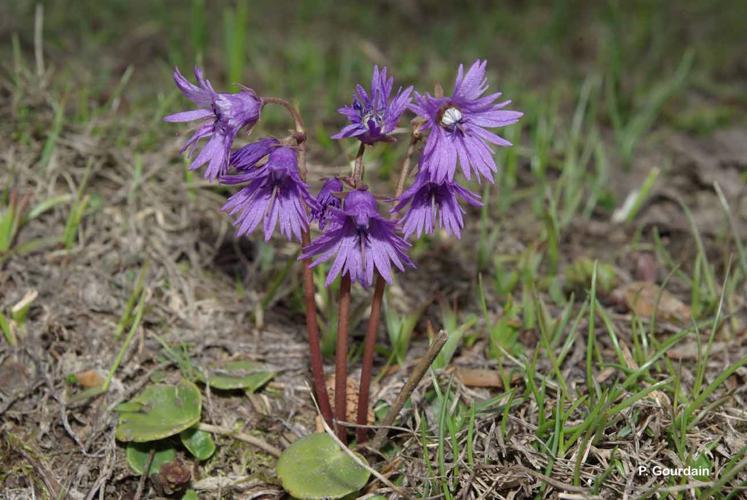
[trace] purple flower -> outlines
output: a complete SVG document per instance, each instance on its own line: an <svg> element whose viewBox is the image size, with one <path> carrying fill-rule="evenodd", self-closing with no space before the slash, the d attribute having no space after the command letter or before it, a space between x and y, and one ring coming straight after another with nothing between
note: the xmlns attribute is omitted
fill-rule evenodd
<svg viewBox="0 0 747 500"><path fill-rule="evenodd" d="M387 70L385 66L380 72L378 66L374 66L370 94L360 85L356 85L356 91L353 96L353 104L339 108L338 112L346 117L351 123L331 138L338 139L354 137L369 145L379 141L391 141L392 139L389 135L397 126L400 117L409 103L413 88L409 87L404 90L400 87L393 99L389 101L395 79L387 77Z"/></svg>
<svg viewBox="0 0 747 500"><path fill-rule="evenodd" d="M415 94L415 102L408 108L426 120L422 130L430 130L423 153L432 179L439 182L445 179L453 180L457 159L466 178L470 179L473 169L479 183L481 175L493 183L493 173L497 170L490 144L501 146L511 146L510 142L487 130L487 128L503 127L517 122L523 113L517 111L501 110L512 101L494 102L502 93L496 93L483 96L488 87L485 71L486 61L476 60L465 75L461 64L451 97L434 97L429 94Z"/></svg>
<svg viewBox="0 0 747 500"><path fill-rule="evenodd" d="M407 238L415 232L419 238L423 233L430 234L434 233L434 221L438 216L438 225L444 229L449 234L461 239L461 231L464 225L463 217L464 209L460 206L457 196L473 206L481 206L480 197L452 181L446 180L439 182L431 180L429 170L421 168L412 186L401 195L392 211L400 211L410 203L410 208L402 219L404 233Z"/></svg>
<svg viewBox="0 0 747 500"><path fill-rule="evenodd" d="M317 206L311 212L311 220L318 220L319 228L323 229L325 225L330 218L331 214L331 209L339 209L341 205L341 200L334 194L343 192L343 182L337 177L332 177L325 181L316 198Z"/></svg>
<svg viewBox="0 0 747 500"><path fill-rule="evenodd" d="M235 184L249 182L246 186L229 198L222 209L230 215L237 215L233 223L237 228L237 235L252 233L263 220L265 240L269 240L278 222L282 234L289 240L294 238L300 241L302 232L308 229L308 218L305 204L316 208L316 203L298 172L296 149L281 145L276 139L264 139L248 145L234 152L231 159L239 172L237 175L220 177L220 183ZM257 166L258 162L267 156L265 165Z"/></svg>
<svg viewBox="0 0 747 500"><path fill-rule="evenodd" d="M202 124L184 146L181 151L188 150L193 151L200 139L209 138L205 145L190 165L190 169L196 169L207 163L208 165L204 175L205 179L214 180L227 172L230 150L234 139L241 128L254 125L260 117L261 101L251 89L243 88L239 93L217 93L208 80L205 80L201 69L196 66L194 71L198 86L191 83L176 68L173 75L176 85L183 94L200 108L170 115L163 118L168 122L184 122L202 120Z"/></svg>
<svg viewBox="0 0 747 500"><path fill-rule="evenodd" d="M374 196L366 190L356 190L346 194L343 209L331 209L331 222L326 231L304 248L300 259L316 257L311 267L334 258L324 286L329 286L338 275L349 275L352 281L359 281L364 287L372 284L375 269L388 283L392 282L392 263L402 272L406 266L415 267L406 252L410 245L396 233L396 223L381 216L378 212Z"/></svg>

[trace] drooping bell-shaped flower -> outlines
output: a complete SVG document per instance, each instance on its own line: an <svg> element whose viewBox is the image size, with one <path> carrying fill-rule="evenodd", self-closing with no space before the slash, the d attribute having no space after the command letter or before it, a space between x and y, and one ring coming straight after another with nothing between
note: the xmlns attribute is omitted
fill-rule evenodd
<svg viewBox="0 0 747 500"><path fill-rule="evenodd" d="M306 206L316 208L317 204L309 192L308 187L299 174L297 160L297 152L294 148L282 145L275 139L264 139L233 152L231 163L238 169L238 174L220 177L220 182L226 184L249 183L229 198L222 210L235 217L234 224L237 229L237 235L244 235L252 232L263 222L265 241L271 238L276 226L287 239L301 240L302 232L307 230L309 224ZM263 165L257 165L265 156L267 160Z"/></svg>
<svg viewBox="0 0 747 500"><path fill-rule="evenodd" d="M348 275L352 281L357 281L367 287L373 282L375 270L390 284L392 281L392 264L402 272L406 266L415 267L406 253L410 245L396 233L396 223L381 216L378 210L374 196L363 188L349 192L344 200L342 209L332 209L329 224L323 233L303 249L300 259L315 258L312 267L329 260L333 261L324 286L329 286L338 275Z"/></svg>
<svg viewBox="0 0 747 500"><path fill-rule="evenodd" d="M473 206L481 206L480 197L453 181L445 180L438 182L431 179L429 171L421 168L412 186L402 193L392 211L402 211L409 203L409 209L401 220L405 236L409 237L414 233L418 238L424 233L429 234L433 233L437 224L449 234L461 239L461 232L464 226L463 216L465 212L459 202L458 197Z"/></svg>
<svg viewBox="0 0 747 500"><path fill-rule="evenodd" d="M173 75L176 85L185 97L191 100L199 109L172 114L163 119L168 122L181 122L198 121L202 123L183 147L182 152L188 149L192 152L202 138L206 137L207 141L191 163L190 169L196 169L207 164L203 177L209 180L214 180L228 171L230 153L233 142L238 132L243 128L252 126L258 121L262 104L261 100L251 89L245 88L236 93L219 93L215 91L209 81L204 78L202 70L195 66L195 75L198 85L191 84L176 68Z"/></svg>

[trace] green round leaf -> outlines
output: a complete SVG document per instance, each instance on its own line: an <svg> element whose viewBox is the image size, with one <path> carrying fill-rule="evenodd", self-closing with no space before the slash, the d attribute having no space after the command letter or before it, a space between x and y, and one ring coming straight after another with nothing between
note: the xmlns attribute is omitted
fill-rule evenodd
<svg viewBox="0 0 747 500"><path fill-rule="evenodd" d="M277 472L284 489L294 497L308 499L341 498L362 488L369 480L369 472L358 464L326 433L315 433L297 440L283 452L277 463Z"/></svg>
<svg viewBox="0 0 747 500"><path fill-rule="evenodd" d="M215 451L216 447L211 435L207 432L199 430L195 427L192 427L180 433L180 438L182 443L192 455L200 461L205 460L211 457Z"/></svg>
<svg viewBox="0 0 747 500"><path fill-rule="evenodd" d="M141 393L127 403L117 408L120 414L115 436L120 441L146 442L161 439L178 433L198 423L201 412L201 396L197 387L190 381L183 379L176 385L156 384L147 386Z"/></svg>
<svg viewBox="0 0 747 500"><path fill-rule="evenodd" d="M186 491L181 500L199 500L199 496L195 490L190 489Z"/></svg>
<svg viewBox="0 0 747 500"><path fill-rule="evenodd" d="M198 371L197 378L201 382L209 384L211 388L223 390L245 389L254 392L274 377L274 372L262 369L261 365L247 360L235 360L208 367L207 369Z"/></svg>
<svg viewBox="0 0 747 500"><path fill-rule="evenodd" d="M165 442L150 442L148 443L128 443L126 450L126 456L127 462L131 469L139 475L143 475L145 468L150 450L155 450L149 471L150 475L158 473L163 465L172 461L176 458L176 453L175 449Z"/></svg>

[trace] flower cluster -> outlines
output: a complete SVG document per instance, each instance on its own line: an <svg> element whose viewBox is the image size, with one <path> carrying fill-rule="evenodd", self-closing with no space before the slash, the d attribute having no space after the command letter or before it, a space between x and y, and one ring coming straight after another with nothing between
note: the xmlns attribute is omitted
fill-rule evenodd
<svg viewBox="0 0 747 500"><path fill-rule="evenodd" d="M435 228L434 219L449 234L460 238L464 223L463 218L464 210L458 202L458 197L473 206L481 206L480 197L461 186L454 179L458 162L467 181L474 175L479 183L482 177L493 183L497 169L490 145L511 146L510 142L488 130L516 123L523 113L504 109L511 101L496 102L501 93L485 94L488 88L486 73L486 62L477 60L466 73L460 64L451 96L437 96L415 93L415 102L408 107L423 121L422 131L429 131L419 164L419 172L413 185L400 196L393 211L399 211L409 205L409 209L402 219L406 236L416 233L419 238L423 233L432 234Z"/></svg>
<svg viewBox="0 0 747 500"><path fill-rule="evenodd" d="M308 207L315 211L317 205L299 171L296 148L293 144L285 143L273 137L264 138L232 151L234 141L239 131L246 128L250 131L258 121L264 102L252 89L244 87L237 93L218 93L204 77L201 68L195 68L195 75L198 85L191 84L176 68L173 75L177 88L200 109L168 115L165 120L171 122L200 121L200 125L181 150L193 152L201 138L209 138L191 164L189 169L197 169L207 164L204 174L205 179L227 185L246 184L243 188L230 197L222 209L233 217L238 236L252 233L262 222L265 239L269 240L277 226L286 238L301 241L303 232L307 231L309 226Z"/></svg>
<svg viewBox="0 0 747 500"><path fill-rule="evenodd" d="M500 93L487 94L486 62L477 60L466 73L460 65L451 96L416 93L411 86L393 93L394 81L385 68L374 67L370 90L356 85L352 104L338 110L349 122L333 139L354 139L360 142L352 177L334 177L326 179L316 197L311 195L305 178L306 169L299 151L305 151L306 136L299 111L283 99L258 97L254 91L243 86L238 93L217 93L198 67L195 71L196 85L190 82L176 69L173 76L178 89L198 108L166 116L165 121L200 123L182 149L192 155L191 170L204 167L204 178L231 186L242 185L226 202L222 209L233 219L237 235L249 235L262 225L265 240L269 240L277 229L287 239L302 242L303 282L311 364L316 395L325 420L332 425L332 411L324 380L324 362L320 348L312 267L331 262L325 287L341 277L335 368L335 419L342 422L346 417L348 319L352 282L368 287L376 281L362 359L357 436L359 443L365 442L369 392L377 333L385 282L392 283L394 271L415 266L408 255L408 238L431 234L439 227L460 239L464 226L465 204L481 206L480 197L456 182L457 163L466 178L494 182L496 167L491 146L510 146L509 142L488 130L516 123L522 113L504 109L511 101L497 102ZM363 181L365 147L394 141L402 114L409 110L417 116L412 122L411 142L389 214L383 215L374 196ZM265 137L234 150L234 140L242 130L252 131L266 103L284 105L295 122L296 133L283 139ZM416 143L425 135L425 143L417 163L419 169L410 187L403 189ZM320 233L313 241L309 237L310 223L316 220ZM338 438L346 440L346 427L337 426ZM202 140L206 139L199 153L195 151Z"/></svg>
<svg viewBox="0 0 747 500"><path fill-rule="evenodd" d="M504 109L511 101L497 102L501 93L487 94L486 62L477 60L467 71L460 64L451 96L414 92L411 86L393 93L394 81L385 68L374 67L370 90L357 84L352 103L338 110L349 122L333 139L356 138L365 147L381 142L392 142L402 115L408 110L417 115L418 134L426 134L424 147L418 162L418 172L411 186L397 195L391 213L404 213L399 220L384 217L379 211L376 199L357 178L348 183L353 187L346 192L345 179L337 177L327 179L316 197L312 196L299 170L297 146L291 139L264 138L233 151L234 140L242 129L251 130L259 120L265 101L249 88L243 87L236 93L217 93L198 67L194 70L197 85L190 83L176 68L174 75L176 87L199 108L167 116L164 120L172 122L199 121L199 126L182 149L194 156L190 169L208 166L203 173L206 179L228 185L243 185L224 205L223 210L233 217L238 235L250 234L262 224L265 239L269 240L277 227L284 237L301 241L311 221L317 221L321 234L303 249L300 259L313 259L312 267L328 260L332 262L326 285L342 274L366 287L371 284L376 272L389 283L392 279L392 270L414 265L407 255L409 244L403 239L432 233L439 227L460 239L464 224L464 203L480 207L480 197L455 181L457 163L466 179L487 180L492 183L497 170L491 146L509 146L510 142L488 130L516 123L523 113ZM198 154L194 152L202 138L207 140Z"/></svg>

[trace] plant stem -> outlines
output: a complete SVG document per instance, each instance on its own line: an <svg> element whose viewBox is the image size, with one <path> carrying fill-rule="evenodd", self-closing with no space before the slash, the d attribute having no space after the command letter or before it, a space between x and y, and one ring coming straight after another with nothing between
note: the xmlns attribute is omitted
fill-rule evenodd
<svg viewBox="0 0 747 500"><path fill-rule="evenodd" d="M320 336L316 312L316 304L314 298L315 291L311 267L311 259L303 259L303 283L307 332L309 341L311 369L314 386L322 417L330 424L334 421L328 393L326 387L323 364L323 358L320 345ZM302 244L306 247L310 242L309 231L303 231L302 236Z"/></svg>
<svg viewBox="0 0 747 500"><path fill-rule="evenodd" d="M302 260L303 268L303 284L307 332L309 341L311 370L315 393L322 416L328 424L332 424L333 416L329 398L326 387L324 373L324 364L320 344L320 337L314 297L315 291L310 258ZM284 107L292 117L295 125L295 132L294 136L298 147L298 163L301 177L305 182L308 173L306 165L306 137L303 120L298 110L285 99L273 97L262 97L263 104L276 104ZM310 244L310 235L308 229L302 232L302 248Z"/></svg>
<svg viewBox="0 0 747 500"><path fill-rule="evenodd" d="M341 279L339 303L338 322L336 349L335 380L335 409L336 431L339 438L346 443L346 429L340 424L346 420L347 386L347 360L348 342L349 314L351 298L351 280L349 274L344 274Z"/></svg>
<svg viewBox="0 0 747 500"><path fill-rule="evenodd" d="M402 166L395 194L395 198L398 198L404 190L405 183L410 172L412 157L414 153L417 142L420 140L421 136L419 128L415 127L411 133L410 141Z"/></svg>
<svg viewBox="0 0 747 500"><path fill-rule="evenodd" d="M362 187L364 174L363 156L365 151L365 144L361 142L355 158L355 162L353 174L353 184L356 189Z"/></svg>
<svg viewBox="0 0 747 500"><path fill-rule="evenodd" d="M357 425L356 436L358 443L364 443L367 439L367 429L361 426L367 425L370 390L377 333L380 320L385 283L383 278L377 271L375 281L375 286L372 300L371 309L364 345L359 395L357 410ZM395 194L396 199L403 193L405 183L410 171L412 157L417 143L420 138L419 128L415 127L411 133L410 142L402 166Z"/></svg>
<svg viewBox="0 0 747 500"><path fill-rule="evenodd" d="M262 97L261 99L263 107L266 104L274 104L282 106L286 109L293 119L296 130L296 132L301 133L305 133L304 128L303 120L297 108L291 104L288 100L282 98L274 97Z"/></svg>
<svg viewBox="0 0 747 500"><path fill-rule="evenodd" d="M375 435L372 445L372 449L379 449L388 432L388 428L391 427L405 403L419 383L441 350L448 339L448 335L445 330L440 330L426 353L420 360L409 377L398 396Z"/></svg>
<svg viewBox="0 0 747 500"><path fill-rule="evenodd" d="M384 289L386 283L378 272L376 274L375 286L370 315L366 334L364 342L364 346L357 411L357 425L363 426L368 424L368 411L370 391L370 385L372 374L376 340L376 335L380 319L381 308ZM357 427L356 432L356 438L359 444L364 443L367 439L367 429L364 427Z"/></svg>

